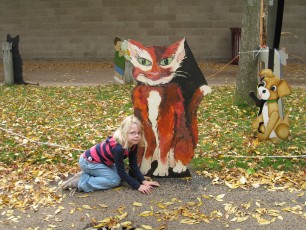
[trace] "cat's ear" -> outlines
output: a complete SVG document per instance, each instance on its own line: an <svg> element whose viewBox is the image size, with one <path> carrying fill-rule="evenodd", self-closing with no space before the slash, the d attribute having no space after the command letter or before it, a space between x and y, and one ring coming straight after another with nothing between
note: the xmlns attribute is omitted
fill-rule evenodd
<svg viewBox="0 0 306 230"><path fill-rule="evenodd" d="M10 41L12 38L10 34L7 34L7 41Z"/></svg>
<svg viewBox="0 0 306 230"><path fill-rule="evenodd" d="M137 41L133 40L129 39L131 40L128 40L128 50L130 54L131 58L138 56L141 56L139 55L144 49L144 45Z"/></svg>
<svg viewBox="0 0 306 230"><path fill-rule="evenodd" d="M170 46L174 46L176 50L175 54L175 58L176 58L178 62L180 62L184 59L186 54L185 49L185 45L184 47L185 42L185 38L183 38L172 45Z"/></svg>
<svg viewBox="0 0 306 230"><path fill-rule="evenodd" d="M131 59L130 60L131 62L135 67L139 65L138 59L141 57L142 58L148 60L152 63L152 58L147 49L144 45L137 41L133 40L128 40L128 49L130 56Z"/></svg>

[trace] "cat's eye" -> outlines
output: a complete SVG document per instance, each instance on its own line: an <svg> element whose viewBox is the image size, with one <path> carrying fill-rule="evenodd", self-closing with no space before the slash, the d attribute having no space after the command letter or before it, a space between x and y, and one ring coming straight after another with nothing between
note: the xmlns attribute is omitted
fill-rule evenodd
<svg viewBox="0 0 306 230"><path fill-rule="evenodd" d="M148 66L152 65L152 63L148 60L144 58L138 58L137 60L141 65Z"/></svg>
<svg viewBox="0 0 306 230"><path fill-rule="evenodd" d="M163 66L169 65L172 61L173 59L173 57L167 57L169 58L165 58L160 61L160 65Z"/></svg>

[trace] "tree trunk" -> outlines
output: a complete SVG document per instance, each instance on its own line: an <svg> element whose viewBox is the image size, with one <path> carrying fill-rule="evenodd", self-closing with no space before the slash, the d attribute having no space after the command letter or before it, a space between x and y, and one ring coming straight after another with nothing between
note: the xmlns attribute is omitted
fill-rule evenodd
<svg viewBox="0 0 306 230"><path fill-rule="evenodd" d="M260 0L242 0L243 7L242 26L240 47L239 64L238 76L237 77L234 103L239 106L246 105L254 105L254 101L248 96L250 91L256 92L258 68L258 63L257 58L253 58L256 53L248 52L258 49L260 40L259 28L260 10Z"/></svg>

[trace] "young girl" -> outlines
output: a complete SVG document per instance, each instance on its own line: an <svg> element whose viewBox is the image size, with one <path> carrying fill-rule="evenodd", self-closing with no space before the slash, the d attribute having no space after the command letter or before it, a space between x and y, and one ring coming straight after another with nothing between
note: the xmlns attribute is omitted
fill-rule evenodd
<svg viewBox="0 0 306 230"><path fill-rule="evenodd" d="M121 183L121 179L125 181L135 189L144 194L151 194L152 188L154 186L160 186L158 182L150 181L146 181L140 171L137 164L137 148L144 145L144 140L141 123L135 116L131 115L124 119L121 125L115 132L113 136L108 137L105 141L94 146L82 154L79 159L79 164L83 172L78 173L73 177L65 182L61 185L62 189L76 188L80 191L87 192L91 192L95 190L100 190L109 189L117 186ZM128 157L131 170L133 171L138 180L136 180L126 173L125 168L124 159Z"/></svg>

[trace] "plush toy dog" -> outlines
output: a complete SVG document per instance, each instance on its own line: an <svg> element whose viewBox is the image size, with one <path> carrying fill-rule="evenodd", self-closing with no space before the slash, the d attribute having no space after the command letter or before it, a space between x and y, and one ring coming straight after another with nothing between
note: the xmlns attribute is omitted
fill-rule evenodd
<svg viewBox="0 0 306 230"><path fill-rule="evenodd" d="M279 138L283 140L289 137L289 133L289 120L288 122L289 113L286 114L284 120L280 117L278 109L278 99L287 95L291 94L291 89L287 82L276 77L270 69L265 69L260 72L260 83L258 86L258 91L259 99L258 101L254 100L257 106L261 104L260 112L255 120L253 121L252 126L253 128L259 130L257 135L259 139L263 140L275 138ZM250 96L254 99L254 93L250 92ZM264 103L260 103L260 101Z"/></svg>

